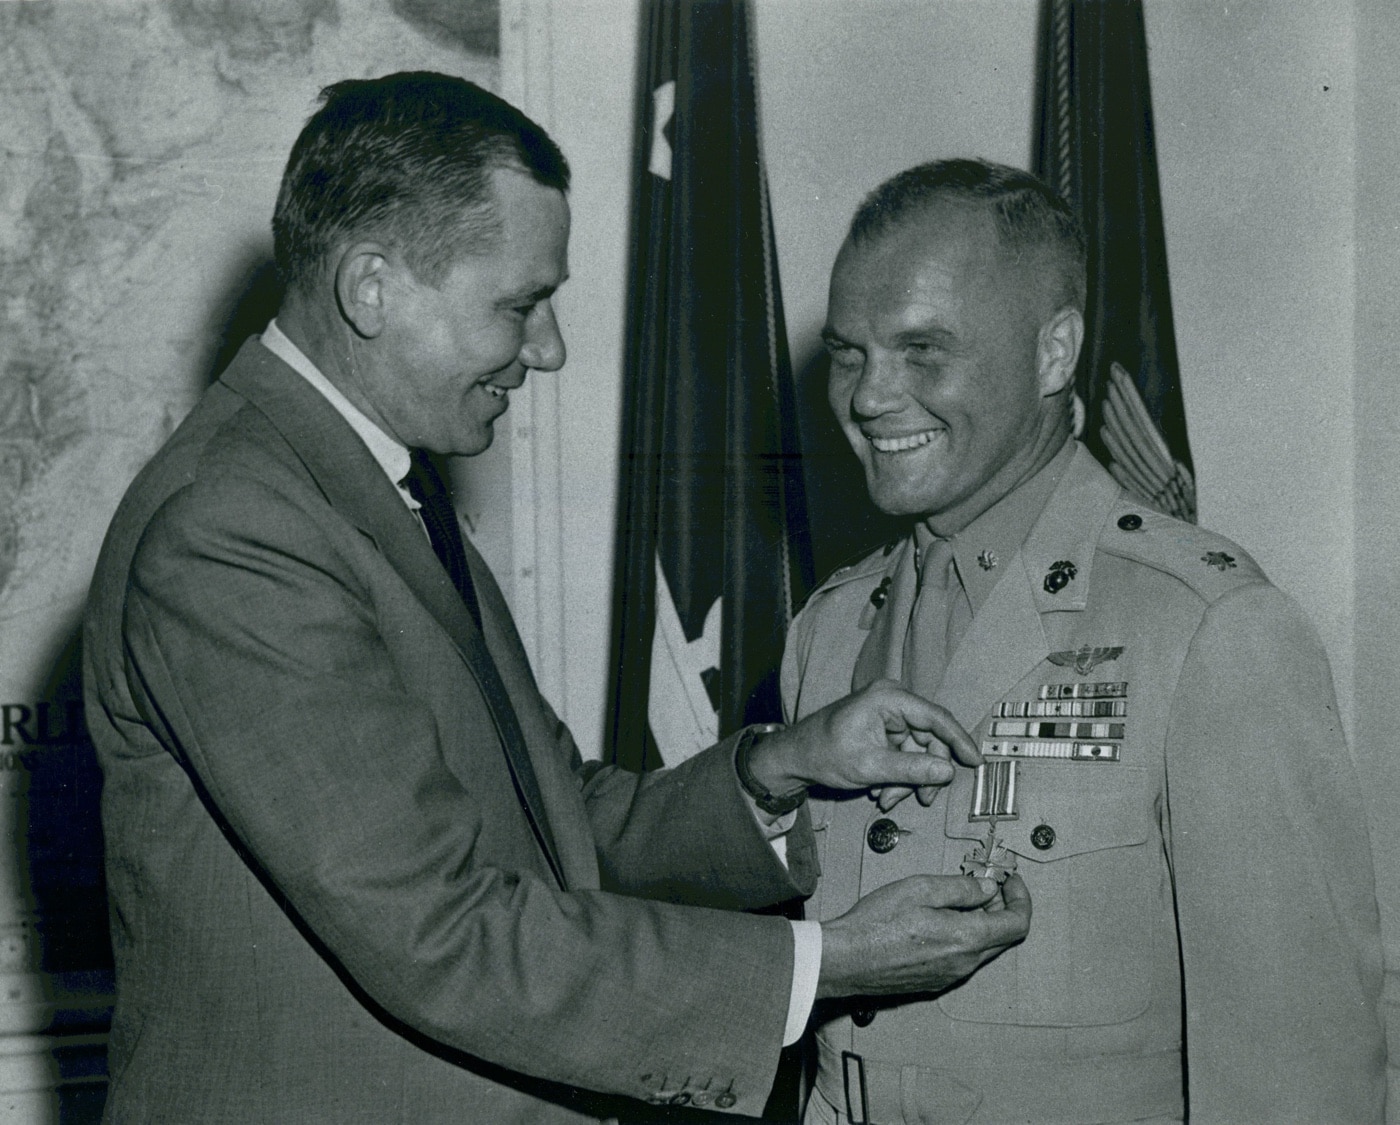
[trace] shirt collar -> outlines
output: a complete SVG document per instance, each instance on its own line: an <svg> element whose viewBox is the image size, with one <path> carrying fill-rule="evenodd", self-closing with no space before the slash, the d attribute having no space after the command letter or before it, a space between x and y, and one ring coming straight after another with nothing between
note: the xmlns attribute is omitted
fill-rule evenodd
<svg viewBox="0 0 1400 1125"><path fill-rule="evenodd" d="M409 474L412 459L407 448L389 436L356 407L323 375L312 361L289 339L273 318L261 335L261 344L294 370L323 395L367 446L375 460L413 508L420 506L400 487L400 482Z"/></svg>
<svg viewBox="0 0 1400 1125"><path fill-rule="evenodd" d="M1017 553L1028 537L1073 458L1076 442L1069 440L1037 473L994 504L953 537L952 544L957 573L974 611L980 610L1008 563ZM922 521L916 529L917 540L921 545L931 533Z"/></svg>

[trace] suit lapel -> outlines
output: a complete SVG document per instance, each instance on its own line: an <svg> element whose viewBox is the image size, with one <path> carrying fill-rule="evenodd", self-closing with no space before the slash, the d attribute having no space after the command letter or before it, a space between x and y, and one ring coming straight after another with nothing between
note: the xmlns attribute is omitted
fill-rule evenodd
<svg viewBox="0 0 1400 1125"><path fill-rule="evenodd" d="M292 446L325 496L339 514L375 542L384 557L453 640L487 702L522 808L561 888L565 885L563 869L545 814L544 803L515 712L485 641L411 511L362 441L320 393L257 342L247 342L221 380L255 405Z"/></svg>

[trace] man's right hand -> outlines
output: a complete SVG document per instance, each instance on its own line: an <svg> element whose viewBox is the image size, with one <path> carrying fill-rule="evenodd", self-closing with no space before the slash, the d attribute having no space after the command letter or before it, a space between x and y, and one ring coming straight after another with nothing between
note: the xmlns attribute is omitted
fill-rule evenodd
<svg viewBox="0 0 1400 1125"><path fill-rule="evenodd" d="M879 802L885 812L904 796L918 790L922 804L931 804L937 789L951 781L955 773L949 755L964 766L975 767L983 762L976 744L948 710L911 693L892 681L879 680L762 739L749 756L749 770L772 793L786 793L800 786L817 786L846 791L880 788L892 795Z"/></svg>
<svg viewBox="0 0 1400 1125"><path fill-rule="evenodd" d="M822 961L817 993L819 998L859 995L880 995L942 991L971 974L975 969L1027 935L1031 917L1031 899L1020 877L1012 874L1000 889L991 880L976 880L965 876L911 876L882 887L861 898L845 915L822 923Z"/></svg>

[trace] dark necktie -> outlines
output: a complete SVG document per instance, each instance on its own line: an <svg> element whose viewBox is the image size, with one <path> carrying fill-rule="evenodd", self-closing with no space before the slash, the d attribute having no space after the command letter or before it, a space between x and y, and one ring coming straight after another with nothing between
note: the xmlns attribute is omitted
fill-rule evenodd
<svg viewBox="0 0 1400 1125"><path fill-rule="evenodd" d="M421 505L419 512L426 527L431 545L479 629L483 626L479 606L467 563L457 516L446 487L427 455L421 450L414 450L411 455L411 470L403 482L411 496Z"/></svg>

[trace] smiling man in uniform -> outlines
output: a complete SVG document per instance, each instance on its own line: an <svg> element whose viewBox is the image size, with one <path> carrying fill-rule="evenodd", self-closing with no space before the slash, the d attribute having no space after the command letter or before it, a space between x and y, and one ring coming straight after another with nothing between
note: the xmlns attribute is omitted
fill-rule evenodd
<svg viewBox="0 0 1400 1125"><path fill-rule="evenodd" d="M745 730L678 768L642 777L581 762L570 735L538 692L500 590L462 532L429 455L477 455L528 374L558 370L566 359L552 298L567 277L568 165L546 133L508 104L459 78L419 73L336 84L295 143L274 213L274 250L288 292L276 319L244 348L131 488L113 522L94 579L85 643L89 722L104 770L103 815L117 974L108 1120L217 1123L578 1123L618 1114L646 1120L656 1103L755 1113L764 1105L782 1044L799 1036L814 997L947 985L1025 934L1030 912L1024 888L923 876L886 888L842 917L820 925L738 913L809 891L815 877L806 785L858 789L876 782L945 783L953 773L941 743L970 763L978 752L943 710L885 683L782 731Z"/></svg>
<svg viewBox="0 0 1400 1125"><path fill-rule="evenodd" d="M859 209L833 269L825 337L830 355L829 399L881 511L909 519L907 536L834 575L812 597L790 633L784 668L785 706L796 720L879 678L892 678L947 707L978 743L985 760L942 789L817 801L813 814L823 878L807 917L834 918L871 891L914 872L1020 873L1036 897L1036 921L1027 941L945 991L835 1004L818 1012L819 1073L807 1123L899 1123L1345 1122L1379 1120L1384 1096L1378 921L1364 813L1323 650L1306 619L1235 543L1153 511L1131 498L1072 436L1073 378L1084 332L1084 242L1068 206L1030 174L977 160L950 160L908 169L876 190Z"/></svg>

